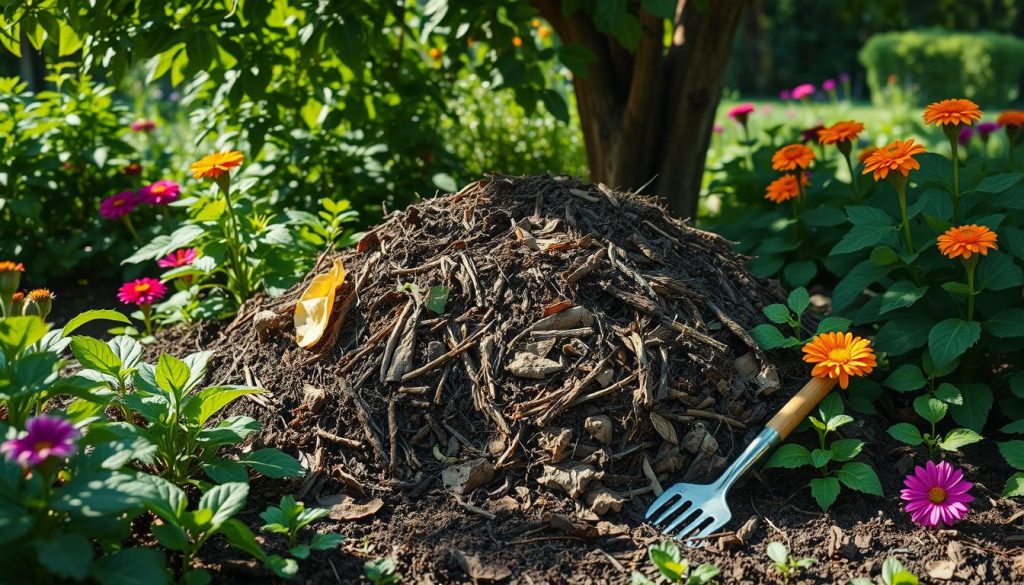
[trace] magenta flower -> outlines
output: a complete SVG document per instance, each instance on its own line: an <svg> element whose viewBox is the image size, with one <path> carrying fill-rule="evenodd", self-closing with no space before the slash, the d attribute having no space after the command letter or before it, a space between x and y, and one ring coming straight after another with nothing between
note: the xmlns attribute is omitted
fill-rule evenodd
<svg viewBox="0 0 1024 585"><path fill-rule="evenodd" d="M727 113L728 117L745 126L750 114L756 109L753 103L744 103L733 107Z"/></svg>
<svg viewBox="0 0 1024 585"><path fill-rule="evenodd" d="M825 125L818 125L801 131L801 143L813 142L817 143L819 131L825 128Z"/></svg>
<svg viewBox="0 0 1024 585"><path fill-rule="evenodd" d="M179 196L181 191L180 185L174 181L166 180L161 180L141 188L139 194L141 202L153 205L165 205L176 200Z"/></svg>
<svg viewBox="0 0 1024 585"><path fill-rule="evenodd" d="M25 426L25 434L17 438L8 439L0 447L0 451L11 461L17 462L23 466L34 466L42 463L51 457L65 458L74 453L76 449L75 440L81 435L70 422L62 418L45 415L41 415L29 419Z"/></svg>
<svg viewBox="0 0 1024 585"><path fill-rule="evenodd" d="M812 96L816 90L814 85L806 83L797 86L792 90L791 95L794 100L800 100Z"/></svg>
<svg viewBox="0 0 1024 585"><path fill-rule="evenodd" d="M100 205L100 214L103 218L112 220L120 218L128 214L135 209L139 202L138 195L132 191L124 191L103 200Z"/></svg>
<svg viewBox="0 0 1024 585"><path fill-rule="evenodd" d="M959 134L958 139L958 143L962 146L966 146L969 144L970 140L973 135L974 131L971 126L963 126Z"/></svg>
<svg viewBox="0 0 1024 585"><path fill-rule="evenodd" d="M837 82L833 79L826 79L822 84L822 89L828 92L834 91L837 87Z"/></svg>
<svg viewBox="0 0 1024 585"><path fill-rule="evenodd" d="M155 121L150 119L138 119L140 120L133 121L130 125L131 130L135 132L150 132L154 130L156 126Z"/></svg>
<svg viewBox="0 0 1024 585"><path fill-rule="evenodd" d="M126 283L121 286L118 293L118 297L120 301L126 304L134 304L139 306L148 305L160 300L167 294L167 286L155 278L144 277Z"/></svg>
<svg viewBox="0 0 1024 585"><path fill-rule="evenodd" d="M905 477L904 484L905 488L901 492L901 499L906 502L904 509L911 517L914 522L926 527L933 528L952 525L962 520L968 511L968 505L974 498L968 493L974 484L964 480L963 472L944 461L938 464L928 461L925 467L917 466L912 474Z"/></svg>
<svg viewBox="0 0 1024 585"><path fill-rule="evenodd" d="M998 123L990 122L985 122L977 125L976 129L981 139L986 143L991 133L998 131L1001 127Z"/></svg>
<svg viewBox="0 0 1024 585"><path fill-rule="evenodd" d="M195 248L183 248L170 253L157 261L158 266L165 268L174 268L191 265L197 256L197 252Z"/></svg>
<svg viewBox="0 0 1024 585"><path fill-rule="evenodd" d="M789 101L792 97L791 92L788 90L782 90L779 94L779 99L782 101Z"/></svg>

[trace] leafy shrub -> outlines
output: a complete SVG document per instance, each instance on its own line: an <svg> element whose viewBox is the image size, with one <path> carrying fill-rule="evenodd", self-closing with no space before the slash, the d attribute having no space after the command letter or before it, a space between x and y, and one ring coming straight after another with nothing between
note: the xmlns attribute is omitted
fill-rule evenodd
<svg viewBox="0 0 1024 585"><path fill-rule="evenodd" d="M1021 78L1024 73L1024 40L1009 35L986 32L955 32L937 28L877 34L869 38L859 54L860 61L867 68L867 78L875 104L884 105L883 93L890 76L912 80L919 86L914 95L920 105L954 96L963 96L986 104L1003 105L1017 99Z"/></svg>

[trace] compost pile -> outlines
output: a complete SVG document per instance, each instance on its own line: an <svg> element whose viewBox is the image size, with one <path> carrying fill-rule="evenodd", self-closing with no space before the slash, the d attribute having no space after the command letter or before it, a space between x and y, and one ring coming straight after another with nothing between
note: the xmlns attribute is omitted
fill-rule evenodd
<svg viewBox="0 0 1024 585"><path fill-rule="evenodd" d="M265 387L269 393L235 403L232 414L252 415L264 425L257 441L295 453L309 470L298 495L345 503L338 519L372 513L373 499L403 498L415 506L424 494L438 493L485 517L546 503L546 510L575 522L598 521L619 511L630 500L644 506L664 486L679 480L705 481L716 475L770 414L781 373L744 331L764 321L761 308L783 300L778 287L750 275L727 241L671 218L653 198L614 191L567 177L494 177L396 212L366 234L357 248L319 259L309 278L282 297L254 299L211 345L218 355L212 383L236 383L242 378ZM297 347L292 320L297 300L313 276L327 272L335 260L342 260L348 276L336 293L330 327L315 347ZM782 377L802 370L794 357Z"/></svg>

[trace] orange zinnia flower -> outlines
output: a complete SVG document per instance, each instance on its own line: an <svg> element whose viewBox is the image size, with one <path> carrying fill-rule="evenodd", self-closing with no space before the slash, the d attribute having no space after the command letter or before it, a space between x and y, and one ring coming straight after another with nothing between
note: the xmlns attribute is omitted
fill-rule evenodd
<svg viewBox="0 0 1024 585"><path fill-rule="evenodd" d="M437 61L441 59L443 55L441 49L434 47L429 50L429 55L432 60Z"/></svg>
<svg viewBox="0 0 1024 585"><path fill-rule="evenodd" d="M1006 126L1024 126L1024 111L1016 110L1009 110L1001 113L996 120L999 125Z"/></svg>
<svg viewBox="0 0 1024 585"><path fill-rule="evenodd" d="M978 105L971 100L963 99L947 99L928 105L924 111L923 118L926 124L947 125L971 125L974 121L981 120L982 114Z"/></svg>
<svg viewBox="0 0 1024 585"><path fill-rule="evenodd" d="M797 184L795 175L787 174L777 179L767 186L765 198L775 203L780 203L798 197L800 192ZM808 182L806 174L802 177L802 184L807 186Z"/></svg>
<svg viewBox="0 0 1024 585"><path fill-rule="evenodd" d="M516 47L521 47L523 43L522 37L516 36L512 38L512 44Z"/></svg>
<svg viewBox="0 0 1024 585"><path fill-rule="evenodd" d="M866 161L877 148L873 146L868 146L861 150L858 155L858 159L861 163L865 163Z"/></svg>
<svg viewBox="0 0 1024 585"><path fill-rule="evenodd" d="M952 227L938 237L937 245L940 252L951 259L962 258L966 260L976 253L986 256L990 249L997 249L997 234L985 226L972 224L958 227Z"/></svg>
<svg viewBox="0 0 1024 585"><path fill-rule="evenodd" d="M773 169L780 171L793 171L799 169L805 169L811 166L814 157L813 152L810 148L802 144L797 144L793 143L785 146L781 148L773 155L772 162Z"/></svg>
<svg viewBox="0 0 1024 585"><path fill-rule="evenodd" d="M23 263L17 262L8 261L4 260L5 261L0 261L0 272L24 272L24 267Z"/></svg>
<svg viewBox="0 0 1024 585"><path fill-rule="evenodd" d="M847 389L850 376L865 376L871 372L877 364L875 355L869 340L861 338L850 333L832 332L820 334L803 346L802 350L805 354L803 360L808 363L815 364L812 370L812 377L838 379L841 388Z"/></svg>
<svg viewBox="0 0 1024 585"><path fill-rule="evenodd" d="M876 149L865 159L863 174L873 173L873 177L876 181L885 179L891 171L897 171L905 177L909 175L909 172L920 168L920 163L913 158L914 155L924 153L925 149L922 145L916 144L913 138L905 141L897 140L887 146Z"/></svg>
<svg viewBox="0 0 1024 585"><path fill-rule="evenodd" d="M835 144L841 142L853 142L864 129L864 124L854 121L841 121L822 129L818 130L818 139L821 144Z"/></svg>
<svg viewBox="0 0 1024 585"><path fill-rule="evenodd" d="M196 162L192 163L190 170L195 179L208 178L217 178L242 164L244 160L244 155L238 151L226 151L208 155Z"/></svg>

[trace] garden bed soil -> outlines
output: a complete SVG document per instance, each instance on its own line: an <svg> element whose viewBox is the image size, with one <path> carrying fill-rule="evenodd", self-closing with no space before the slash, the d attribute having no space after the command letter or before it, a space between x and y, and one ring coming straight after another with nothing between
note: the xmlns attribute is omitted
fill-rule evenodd
<svg viewBox="0 0 1024 585"><path fill-rule="evenodd" d="M641 519L655 492L677 480L707 481L720 471L804 380L806 369L793 352L766 356L744 332L763 321L761 308L784 299L777 285L753 277L725 240L672 219L653 200L562 177L494 177L391 215L353 250L320 259L309 278L280 299L254 298L231 324L165 332L154 348L181 354L200 348L216 351L207 382L260 384L269 393L233 404L230 414L258 418L264 428L246 449L275 445L298 457L309 471L301 481L255 480L246 519L259 525L258 512L288 492L332 510L331 520L316 526L348 536L340 550L315 553L302 563L298 583L359 582L364 560L392 556L408 582L626 583L635 568L651 574L645 546L663 538ZM730 531L688 557L722 567L724 583L758 583L775 579L763 551L768 541L786 541L797 555L819 559L805 581L826 584L876 574L884 558L894 555L928 581L948 574L957 583L1011 583L1024 563L1018 544L1022 509L997 495L1007 471L992 449L968 448L965 470L978 484L974 512L955 531L929 532L913 526L899 508L898 489L911 457L884 433L876 416L843 432L867 440L866 457L883 479L884 499L845 492L828 516L817 511L806 487L809 474L775 471L751 474L730 496L735 516ZM339 258L350 275L336 293L331 329L312 350L297 348L292 330L293 307L310 278L327 270ZM215 539L202 554L219 583L275 580ZM437 313L421 304L432 287L446 287L447 303ZM281 553L281 542L267 536L266 547Z"/></svg>

